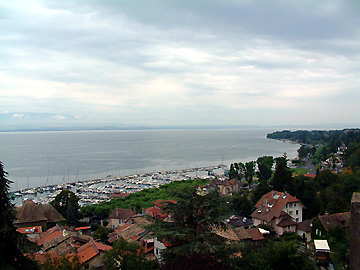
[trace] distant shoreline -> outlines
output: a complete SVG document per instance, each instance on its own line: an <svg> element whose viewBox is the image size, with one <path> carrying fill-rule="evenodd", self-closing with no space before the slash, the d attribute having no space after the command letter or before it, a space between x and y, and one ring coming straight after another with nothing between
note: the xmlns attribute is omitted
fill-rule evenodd
<svg viewBox="0 0 360 270"><path fill-rule="evenodd" d="M78 131L130 131L153 130L213 130L220 129L218 130L241 129L268 129L281 130L285 129L300 130L319 130L342 129L351 127L356 129L356 126L360 126L360 124L347 124L309 125L303 126L305 125L163 125L159 126L145 125L131 125L109 124L89 124L67 125L63 125L51 124L47 125L35 124L31 126L27 125L0 125L0 133L21 132L57 132L61 131L65 132Z"/></svg>

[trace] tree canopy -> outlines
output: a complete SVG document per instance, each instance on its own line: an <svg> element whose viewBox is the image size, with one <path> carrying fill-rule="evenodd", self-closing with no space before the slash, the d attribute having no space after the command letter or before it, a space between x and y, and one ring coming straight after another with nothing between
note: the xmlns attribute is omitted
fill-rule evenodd
<svg viewBox="0 0 360 270"><path fill-rule="evenodd" d="M264 157L260 157L257 159L257 163L259 171L258 175L259 177L260 182L265 181L267 181L271 178L272 174L272 167L274 162L274 158L271 156L262 156Z"/></svg>
<svg viewBox="0 0 360 270"><path fill-rule="evenodd" d="M274 176L272 182L273 189L279 191L287 191L291 189L292 181L292 173L288 166L287 165L287 159L285 155L281 157L276 158L276 166Z"/></svg>
<svg viewBox="0 0 360 270"><path fill-rule="evenodd" d="M32 261L25 256L23 254L30 245L30 244L26 237L16 231L16 229L13 224L15 217L13 205L10 198L9 191L11 181L7 179L7 174L4 170L2 162L0 160L0 255L0 269L38 269L37 263Z"/></svg>
<svg viewBox="0 0 360 270"><path fill-rule="evenodd" d="M177 203L167 203L164 211L171 214L172 223L157 219L154 219L152 224L149 229L154 232L157 237L160 241L165 241L171 244L163 252L162 257L165 264L165 269L195 269L225 269L228 263L234 247L226 243L225 239L213 232L217 229L223 229L225 225L222 221L228 212L226 204L215 190L203 196L198 195L195 188L185 187L177 192ZM196 257L196 264L193 263Z"/></svg>
<svg viewBox="0 0 360 270"><path fill-rule="evenodd" d="M145 258L145 254L139 245L135 243L128 242L122 239L120 239L115 242L110 250L106 252L103 258L104 265L106 270L115 270L119 269L126 270L147 270L158 269L158 265L157 261L149 261Z"/></svg>
<svg viewBox="0 0 360 270"><path fill-rule="evenodd" d="M66 219L68 224L74 225L77 224L80 217L80 207L78 203L79 199L72 191L68 190L62 190L55 198L51 203L58 212Z"/></svg>

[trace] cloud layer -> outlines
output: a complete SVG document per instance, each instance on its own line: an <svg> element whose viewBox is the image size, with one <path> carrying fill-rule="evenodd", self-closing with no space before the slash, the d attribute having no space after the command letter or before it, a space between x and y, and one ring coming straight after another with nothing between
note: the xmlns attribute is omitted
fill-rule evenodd
<svg viewBox="0 0 360 270"><path fill-rule="evenodd" d="M0 6L0 49L0 103L3 111L16 112L53 113L60 120L64 120L63 115L75 115L82 119L127 123L152 124L284 124L297 123L301 124L359 122L360 50L360 5L354 1L145 1L38 1L1 1Z"/></svg>

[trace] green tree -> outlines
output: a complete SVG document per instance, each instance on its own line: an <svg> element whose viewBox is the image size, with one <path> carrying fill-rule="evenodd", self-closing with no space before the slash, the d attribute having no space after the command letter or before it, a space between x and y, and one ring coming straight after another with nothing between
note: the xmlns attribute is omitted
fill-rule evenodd
<svg viewBox="0 0 360 270"><path fill-rule="evenodd" d="M230 164L230 169L228 174L229 176L229 178L235 178L240 181L242 180L243 174L245 170L245 165L243 163L239 162L240 163L234 163Z"/></svg>
<svg viewBox="0 0 360 270"><path fill-rule="evenodd" d="M224 229L225 226L222 220L227 216L227 205L216 190L213 191L204 196L198 195L195 188L185 187L175 194L177 198L177 204L167 203L165 207L165 211L171 214L173 222L166 222L155 218L149 230L153 231L160 241L165 241L171 245L163 251L162 256L166 269L225 269L231 261L230 256L234 251L234 246L226 243L225 239L219 236L213 232L215 228Z"/></svg>
<svg viewBox="0 0 360 270"><path fill-rule="evenodd" d="M257 248L247 245L243 246L241 250L242 256L240 263L237 267L237 269L248 270L284 270L282 269L293 270L301 269L306 270L313 270L317 269L311 253L310 251L301 248L301 243L295 240L289 241L283 240L277 242L273 241L269 241L262 246L258 246Z"/></svg>
<svg viewBox="0 0 360 270"><path fill-rule="evenodd" d="M37 263L32 261L23 255L23 249L29 246L29 242L26 237L17 231L13 224L15 217L13 205L10 198L9 191L9 187L12 182L6 178L7 174L4 170L2 162L0 160L0 255L0 269L38 269Z"/></svg>
<svg viewBox="0 0 360 270"><path fill-rule="evenodd" d="M301 175L294 178L294 186L295 186L294 190L293 195L297 198L303 203L305 207L303 213L303 220L316 216L320 213L321 205L320 199L318 193L318 185L316 180Z"/></svg>
<svg viewBox="0 0 360 270"><path fill-rule="evenodd" d="M263 181L267 181L271 178L272 174L272 167L274 162L274 158L271 156L262 156L264 157L259 157L257 160L258 170L259 168L259 174L258 172L260 182Z"/></svg>
<svg viewBox="0 0 360 270"><path fill-rule="evenodd" d="M246 162L245 165L245 178L249 186L249 190L251 188L251 184L254 176L255 174L255 162L253 161L249 161L251 162Z"/></svg>
<svg viewBox="0 0 360 270"><path fill-rule="evenodd" d="M292 188L292 173L288 166L287 165L287 159L285 154L283 157L280 157L276 158L276 167L272 183L273 188L278 191L290 191Z"/></svg>
<svg viewBox="0 0 360 270"><path fill-rule="evenodd" d="M322 190L323 189L324 189L331 185L337 183L335 182L339 182L338 175L329 170L324 170L320 172L316 179Z"/></svg>
<svg viewBox="0 0 360 270"><path fill-rule="evenodd" d="M54 258L53 259L48 256L41 269L44 270L80 270L81 268L81 264L79 258L75 252L75 256L69 257L65 256Z"/></svg>
<svg viewBox="0 0 360 270"><path fill-rule="evenodd" d="M145 254L139 245L135 243L131 243L126 241L122 239L120 239L114 243L112 249L106 252L103 258L105 269L114 270L118 269L125 270L145 270L158 269L158 265L157 261L149 261L145 258Z"/></svg>
<svg viewBox="0 0 360 270"><path fill-rule="evenodd" d="M73 225L77 225L78 221L80 217L80 207L78 203L79 199L72 191L68 190L64 190L59 193L51 203L58 212L66 219L68 224Z"/></svg>
<svg viewBox="0 0 360 270"><path fill-rule="evenodd" d="M248 192L244 191L240 191L233 194L230 198L230 206L232 211L238 214L248 217L252 214L253 210L253 205L250 199L249 198Z"/></svg>
<svg viewBox="0 0 360 270"><path fill-rule="evenodd" d="M93 235L97 240L98 238L101 242L105 242L108 238L109 233L110 235L110 231L108 230L103 226L98 226L98 227L95 231Z"/></svg>

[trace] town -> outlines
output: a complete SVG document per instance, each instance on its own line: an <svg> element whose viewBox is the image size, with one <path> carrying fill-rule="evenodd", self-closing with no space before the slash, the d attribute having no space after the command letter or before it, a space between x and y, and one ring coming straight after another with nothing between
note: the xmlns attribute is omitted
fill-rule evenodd
<svg viewBox="0 0 360 270"><path fill-rule="evenodd" d="M358 231L360 196L359 164L360 138L359 130L345 130L336 135L339 142L335 152L329 152L318 162L312 162L319 148L328 147L332 143L319 142L314 151L307 145L309 151L303 154L303 147L299 149L299 159L291 161L285 155L281 157L262 156L255 161L232 163L228 169L223 165L212 167L127 177L122 179L108 179L58 186L52 194L46 201L28 199L15 207L16 214L12 222L17 231L28 240L26 258L42 269L230 269L278 269L279 265L287 269L316 269L358 269L360 238ZM88 193L95 194L87 202L82 195ZM6 177L2 166L2 182L6 182ZM9 202L12 194L8 193Z"/></svg>

